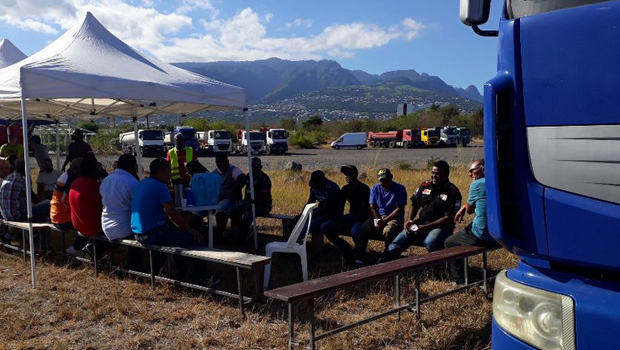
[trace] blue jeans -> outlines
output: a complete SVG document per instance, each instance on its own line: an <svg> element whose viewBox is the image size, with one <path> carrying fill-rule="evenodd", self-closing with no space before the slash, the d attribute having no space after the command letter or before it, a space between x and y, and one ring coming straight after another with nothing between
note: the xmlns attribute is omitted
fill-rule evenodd
<svg viewBox="0 0 620 350"><path fill-rule="evenodd" d="M193 235L183 230L176 227L169 227L165 225L140 234L134 233L135 238L140 244L147 245L173 246L180 245L189 245L196 244Z"/></svg>
<svg viewBox="0 0 620 350"><path fill-rule="evenodd" d="M381 261L383 262L393 260L397 258L410 247L414 245L417 246L424 246L430 252L442 249L444 248L444 243L447 238L453 234L453 227L447 228L443 228L437 228L432 230L426 234L414 234L403 230L384 251L381 256Z"/></svg>
<svg viewBox="0 0 620 350"><path fill-rule="evenodd" d="M313 215L310 224L309 222L310 227L309 232L311 233L315 233L322 232L321 228L323 224L333 219L331 216L323 215L315 216ZM302 244L304 239L305 239L307 225L302 229L302 231L297 241L298 244Z"/></svg>

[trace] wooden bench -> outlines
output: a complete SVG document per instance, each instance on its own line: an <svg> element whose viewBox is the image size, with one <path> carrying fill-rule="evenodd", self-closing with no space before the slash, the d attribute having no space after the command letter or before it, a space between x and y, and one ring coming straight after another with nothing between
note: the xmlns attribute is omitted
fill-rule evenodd
<svg viewBox="0 0 620 350"><path fill-rule="evenodd" d="M0 246L1 245L7 248L23 252L24 260L27 260L27 255L29 252L26 248L26 239L28 236L27 232L29 232L29 223L25 222L10 221L4 219L0 219L0 224L5 227L22 231L22 247L17 247L7 243L4 243L4 241L0 242ZM49 247L49 243L48 236L42 233L47 232L54 227L48 223L32 223L33 230L40 234L39 235L39 249L43 249L43 241L45 241L46 248Z"/></svg>
<svg viewBox="0 0 620 350"><path fill-rule="evenodd" d="M270 262L270 258L263 256L240 252L217 249L200 246L175 247L167 246L144 245L134 240L130 239L110 241L103 235L89 237L94 240L108 243L147 250L149 254L149 274L134 270L118 268L116 269L138 276L150 278L152 288L155 288L155 281L164 281L190 288L228 297L238 298L240 310L243 316L245 311L245 304L263 297L262 281L264 266ZM237 280L237 294L213 288L164 277L157 276L154 267L153 252L157 252L211 262L235 267ZM251 298L244 296L241 270L248 270L254 275L255 295ZM98 274L99 268L97 246L93 244L93 263L96 277ZM62 232L64 245L64 234L78 235L76 230L62 231L52 226L53 231ZM86 259L78 259L83 261Z"/></svg>
<svg viewBox="0 0 620 350"><path fill-rule="evenodd" d="M281 220L282 226L282 233L285 238L289 236L293 229L295 224L295 216L292 215L276 214L271 213L269 214L257 217Z"/></svg>
<svg viewBox="0 0 620 350"><path fill-rule="evenodd" d="M295 308L299 304L304 303L310 330L310 348L315 350L315 342L332 335L386 316L397 313L400 320L400 312L405 309L415 311L416 317L420 318L420 305L447 295L452 294L475 285L482 285L485 293L488 293L487 253L500 247L491 247L459 246L429 253L405 258L376 265L348 271L296 284L265 291L265 296L288 304L289 349L293 349L294 345L300 345L295 342L294 326ZM395 277L396 308L350 324L340 326L317 335L315 334L314 319L314 299L324 295L348 288ZM465 259L465 283L462 287L453 289L443 293L420 299L420 273L415 274L415 303L401 305L400 290L400 276L412 272L418 272L424 269L449 262L458 259ZM483 254L483 281L469 283L467 258L479 254Z"/></svg>

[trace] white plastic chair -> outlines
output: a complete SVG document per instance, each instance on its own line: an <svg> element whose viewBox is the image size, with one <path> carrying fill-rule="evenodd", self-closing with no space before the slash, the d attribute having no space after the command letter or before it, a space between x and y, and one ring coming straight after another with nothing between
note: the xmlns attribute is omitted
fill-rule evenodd
<svg viewBox="0 0 620 350"><path fill-rule="evenodd" d="M312 203L305 206L301 216L295 226L286 242L272 242L265 245L266 255L271 258L274 252L281 253L294 253L300 256L302 270L303 280L308 281L307 255L306 250L306 241L309 234L310 224L312 217L312 211L317 204L316 203ZM270 280L271 262L265 266L264 277L264 290L267 290ZM297 241L304 228L307 222L308 223L304 239L300 245Z"/></svg>

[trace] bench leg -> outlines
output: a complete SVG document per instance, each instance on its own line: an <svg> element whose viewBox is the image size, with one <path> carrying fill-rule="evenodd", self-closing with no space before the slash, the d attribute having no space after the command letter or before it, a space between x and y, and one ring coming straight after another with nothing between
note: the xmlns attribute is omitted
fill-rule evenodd
<svg viewBox="0 0 620 350"><path fill-rule="evenodd" d="M22 245L23 255L24 261L27 261L26 241L26 231L22 230Z"/></svg>
<svg viewBox="0 0 620 350"><path fill-rule="evenodd" d="M238 287L239 305L242 317L245 318L244 305L243 290L243 286L241 276L240 268L236 266L237 279Z"/></svg>
<svg viewBox="0 0 620 350"><path fill-rule="evenodd" d="M398 307L397 316L397 320L400 321L401 319L401 312L400 308L401 304L400 287L400 275L396 275L395 278L395 284L396 304L397 309Z"/></svg>
<svg viewBox="0 0 620 350"><path fill-rule="evenodd" d="M487 254L485 251L483 254L483 280L484 278L483 285L483 289L485 293L485 295L488 295L488 288L487 273L488 265L487 258Z"/></svg>
<svg viewBox="0 0 620 350"><path fill-rule="evenodd" d="M151 282L151 286L154 291L155 288L155 278L154 263L152 254L152 250L149 249L149 262L150 268Z"/></svg>
<svg viewBox="0 0 620 350"><path fill-rule="evenodd" d="M415 276L415 291L416 319L420 320L420 276L418 271Z"/></svg>
<svg viewBox="0 0 620 350"><path fill-rule="evenodd" d="M314 299L309 299L307 302L307 306L306 306L308 314L307 315L309 324L310 338L310 348L311 350L315 350L315 334L314 303Z"/></svg>
<svg viewBox="0 0 620 350"><path fill-rule="evenodd" d="M98 277L98 275L97 250L96 238L93 238L93 260L95 273L95 277Z"/></svg>
<svg viewBox="0 0 620 350"><path fill-rule="evenodd" d="M256 268L252 269L253 277L254 275L255 291L255 295L254 300L257 301L263 301L264 292L263 287L263 281L264 267L259 267L261 268Z"/></svg>
<svg viewBox="0 0 620 350"><path fill-rule="evenodd" d="M294 348L295 343L294 322L294 306L292 303L288 303L288 336L289 350L293 350Z"/></svg>
<svg viewBox="0 0 620 350"><path fill-rule="evenodd" d="M468 267L468 257L466 257L463 259L464 267L464 282L465 286L468 286L469 284Z"/></svg>

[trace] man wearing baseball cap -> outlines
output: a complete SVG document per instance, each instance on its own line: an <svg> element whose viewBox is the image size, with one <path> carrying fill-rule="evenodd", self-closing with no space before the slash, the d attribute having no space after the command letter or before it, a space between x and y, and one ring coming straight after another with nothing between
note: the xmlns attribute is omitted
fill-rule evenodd
<svg viewBox="0 0 620 350"><path fill-rule="evenodd" d="M382 237L387 247L403 228L405 207L407 203L407 192L405 187L401 184L393 181L393 175L389 169L383 168L378 171L377 176L380 183L374 185L371 190L369 200L371 216L361 226L354 250L355 261L356 265L363 265L367 246L370 238L378 236Z"/></svg>
<svg viewBox="0 0 620 350"><path fill-rule="evenodd" d="M311 173L309 184L310 191L308 200L306 204L314 203L318 203L318 207L313 210L312 217L310 224L310 233L316 233L321 232L321 226L328 221L339 218L342 214L342 210L340 207L340 188L336 183L326 178L325 173L319 169ZM298 243L302 242L305 237L301 234Z"/></svg>
<svg viewBox="0 0 620 350"><path fill-rule="evenodd" d="M321 226L321 230L329 240L343 252L343 256L347 259L352 258L352 249L348 242L341 238L339 234L351 235L354 241L357 239L361 225L365 222L370 215L369 199L370 191L369 187L358 180L358 169L353 165L341 166L341 173L345 175L347 185L343 186L340 193L340 211L344 211L345 203L349 202L349 213L337 219L331 220L325 223Z"/></svg>

